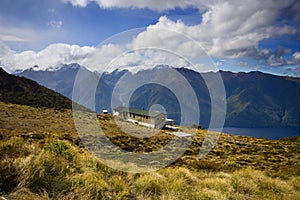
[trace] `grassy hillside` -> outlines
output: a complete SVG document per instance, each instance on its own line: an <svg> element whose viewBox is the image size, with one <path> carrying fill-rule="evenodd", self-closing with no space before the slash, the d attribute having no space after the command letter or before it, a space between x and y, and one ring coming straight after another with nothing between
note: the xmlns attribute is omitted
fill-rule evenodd
<svg viewBox="0 0 300 200"><path fill-rule="evenodd" d="M71 109L72 107L72 101L58 93L55 92L45 87L40 85L36 82L25 78L16 76L9 74L0 67L0 101L19 104L32 106L39 107L45 107L58 109L62 109L66 108Z"/></svg>
<svg viewBox="0 0 300 200"><path fill-rule="evenodd" d="M46 108L38 108L0 102L0 196L9 199L242 199L298 199L300 195L300 154L299 150L300 142L300 137L274 141L222 134L214 149L204 158L198 159L197 153L205 135L210 134L203 130L197 130L195 140L184 156L168 167L151 173L137 174L126 173L111 169L103 164L85 148L77 134L74 126L71 109L57 110ZM112 118L108 115L98 115L99 122L113 142L122 148L133 151L152 151L173 137L167 131L162 131L149 139L138 139L124 134L115 124ZM131 124L122 124L131 128ZM121 160L115 163L121 165ZM183 131L191 131L187 129Z"/></svg>

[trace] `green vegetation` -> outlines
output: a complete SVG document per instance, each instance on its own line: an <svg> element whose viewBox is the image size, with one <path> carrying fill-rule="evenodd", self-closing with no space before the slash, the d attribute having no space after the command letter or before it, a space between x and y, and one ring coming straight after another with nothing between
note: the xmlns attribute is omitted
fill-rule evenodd
<svg viewBox="0 0 300 200"><path fill-rule="evenodd" d="M57 110L68 109L72 108L72 101L66 97L45 87L40 85L36 82L25 78L9 74L0 67L0 101L4 102L31 106L36 107L41 107L52 108ZM77 110L83 110L87 111L88 109L75 103L73 105Z"/></svg>
<svg viewBox="0 0 300 200"><path fill-rule="evenodd" d="M117 171L106 166L87 150L80 140L75 129L71 110L66 109L60 111L47 108L37 108L0 102L0 196L9 199L141 199L228 199L236 200L253 199L299 199L300 193L300 156L299 151L300 137L291 138L274 141L222 134L218 142L210 153L201 159L198 158L198 151L207 132L201 129L181 128L186 132L196 132L195 138L191 146L183 156L170 166L151 173L134 174ZM138 138L126 135L115 123L112 117L108 115L98 115L99 122L107 135L114 143L125 149L142 152L152 151L158 148L174 137L164 130L149 138ZM144 135L147 129L140 129ZM126 122L122 122L122 126L126 127ZM122 164L121 161L114 161L118 164Z"/></svg>
<svg viewBox="0 0 300 200"><path fill-rule="evenodd" d="M23 77L18 77L7 73L0 67L0 101L19 104L32 106L39 107L44 107L53 108L57 109L72 108L72 102L67 98L55 92L44 87L39 85L37 82L27 79Z"/></svg>

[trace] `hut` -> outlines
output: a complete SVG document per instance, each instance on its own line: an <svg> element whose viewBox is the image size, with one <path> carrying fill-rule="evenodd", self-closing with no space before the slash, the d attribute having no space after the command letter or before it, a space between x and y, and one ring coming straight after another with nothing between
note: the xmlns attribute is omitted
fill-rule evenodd
<svg viewBox="0 0 300 200"><path fill-rule="evenodd" d="M113 114L114 116L118 117L123 120L132 122L138 124L140 124L148 127L160 129L164 127L166 120L166 114L158 111L154 111L142 110L133 108L123 107L118 107L114 109Z"/></svg>

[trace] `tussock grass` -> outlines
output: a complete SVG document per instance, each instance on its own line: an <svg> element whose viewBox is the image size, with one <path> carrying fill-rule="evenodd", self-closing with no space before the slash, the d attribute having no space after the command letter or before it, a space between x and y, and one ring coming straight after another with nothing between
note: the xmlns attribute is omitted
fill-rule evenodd
<svg viewBox="0 0 300 200"><path fill-rule="evenodd" d="M299 199L300 194L299 159L299 149L300 137L275 141L222 134L220 139L212 151L202 159L198 159L197 153L206 133L202 130L197 130L194 141L187 153L170 166L152 173L134 174L117 171L106 166L82 145L74 128L71 112L67 110L59 111L9 104L0 103L1 124L0 131L0 196L9 199L63 199L67 200L76 199L140 199L144 200L151 199L221 199L240 200L249 199L253 200L266 199ZM121 146L125 144L133 151L152 151L174 137L163 131L147 139L143 138L136 139L132 136L127 136L115 124L112 117L99 115L99 122L105 129L109 137L117 144ZM122 161L112 161L111 165L122 166ZM182 128L189 132L189 128Z"/></svg>
<svg viewBox="0 0 300 200"><path fill-rule="evenodd" d="M44 193L39 194L33 193L30 189L26 188L22 188L20 189L15 191L8 195L7 199L25 200L50 200L50 199L46 191L44 191Z"/></svg>
<svg viewBox="0 0 300 200"><path fill-rule="evenodd" d="M46 145L41 149L37 155L29 155L24 157L21 162L21 158L13 159L6 158L4 162L11 162L14 176L19 178L15 179L11 190L3 191L6 197L14 199L105 199L210 199L296 199L300 194L299 186L300 182L300 177L292 177L287 179L283 179L269 176L264 172L249 168L245 168L239 169L233 172L218 172L209 170L172 166L151 173L139 174L132 174L124 173L108 168L100 162L91 154L85 150L78 150L67 141L55 140L48 140L52 142ZM63 151L58 151L54 148L58 144L63 144L67 146ZM65 149L68 149L73 158L69 160L69 153L65 154Z"/></svg>
<svg viewBox="0 0 300 200"><path fill-rule="evenodd" d="M71 178L72 182L72 190L77 194L79 194L82 199L104 199L109 195L105 194L109 191L109 186L108 184L99 173L90 171L86 171L84 172L76 175Z"/></svg>

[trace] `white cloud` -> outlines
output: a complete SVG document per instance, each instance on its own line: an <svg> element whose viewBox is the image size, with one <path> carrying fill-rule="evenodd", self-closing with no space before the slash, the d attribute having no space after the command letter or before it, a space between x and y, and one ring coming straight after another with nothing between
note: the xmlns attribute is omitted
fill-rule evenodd
<svg viewBox="0 0 300 200"><path fill-rule="evenodd" d="M283 56L277 56L273 54L274 55L272 55L268 58L267 63L271 66L281 66L287 64L287 62L284 58Z"/></svg>
<svg viewBox="0 0 300 200"><path fill-rule="evenodd" d="M194 40L187 38L184 34L187 28L181 22L175 23L171 21L165 17L161 17L157 24L148 27L145 31L141 33L132 41L133 49L142 48L149 48L151 47L159 49L169 50L173 50L173 52L178 54L189 58L204 54L203 50L199 52L199 44ZM183 28L181 31L181 27Z"/></svg>
<svg viewBox="0 0 300 200"><path fill-rule="evenodd" d="M48 28L42 29L38 29L32 25L24 23L14 23L8 20L3 19L0 15L0 42L3 42L11 48L17 51L28 49L38 49L45 48L45 45L49 45L49 43L53 43L53 40L57 40L65 36L65 33L62 31L56 31L63 25L63 21L50 21L48 24Z"/></svg>
<svg viewBox="0 0 300 200"><path fill-rule="evenodd" d="M63 0L61 1L67 3L68 2L72 4L74 6L84 7L91 2L93 1L91 0Z"/></svg>
<svg viewBox="0 0 300 200"><path fill-rule="evenodd" d="M34 32L28 28L23 26L14 26L5 22L6 21L0 18L0 41L5 42L24 42L32 40L34 37Z"/></svg>
<svg viewBox="0 0 300 200"><path fill-rule="evenodd" d="M93 2L97 3L101 8L148 8L150 9L159 11L173 9L177 7L181 8L185 8L189 6L200 6L201 4L199 0L163 0L165 1L158 0L133 0L135 1L129 0L61 0L66 3L68 2L72 4L74 6L84 7Z"/></svg>
<svg viewBox="0 0 300 200"><path fill-rule="evenodd" d="M300 52L295 52L292 56L292 60L297 61L299 61L300 63Z"/></svg>
<svg viewBox="0 0 300 200"><path fill-rule="evenodd" d="M4 60L6 56L16 53L10 49L5 43L0 41L0 57L1 61L3 58Z"/></svg>
<svg viewBox="0 0 300 200"><path fill-rule="evenodd" d="M18 53L11 50L4 44L0 45L0 65L12 72L16 70L21 70L30 68L38 64L38 68L35 70L44 70L50 67L55 68L63 64L77 63L88 68L93 71L100 71L109 70L108 68L109 64L115 60L117 64L122 64L121 67L127 65L140 59L136 58L135 59L131 58L131 60L127 58L119 59L118 57L125 52L125 47L118 45L113 44L109 44L103 45L97 48L89 46L82 46L59 43L52 44L40 51L25 51Z"/></svg>
<svg viewBox="0 0 300 200"><path fill-rule="evenodd" d="M5 34L1 34L0 32L0 41L9 42L24 42L25 40L25 39L15 35Z"/></svg>
<svg viewBox="0 0 300 200"><path fill-rule="evenodd" d="M258 56L259 52L258 45L261 40L272 37L273 31L279 29L279 27L260 28L243 34L234 32L229 32L221 34L217 33L213 36L214 30L210 31L209 27L203 24L195 26L185 26L181 21L173 22L165 17L161 17L158 23L147 28L147 30L139 35L133 42L134 47L157 46L163 47L167 46L170 48L176 49L181 52L182 55L191 57L199 55L200 52L195 51L198 47L199 43L204 48L209 55L216 57L226 57L233 58L249 56ZM184 42L177 37L175 33L173 34L169 31L164 31L161 29L173 30L193 38L196 42Z"/></svg>
<svg viewBox="0 0 300 200"><path fill-rule="evenodd" d="M126 51L124 46L122 46L114 44L106 44L96 48L85 57L79 60L78 59L78 63L86 67L91 70L95 70L100 72L102 71L106 71L109 66L110 62L112 62L125 51Z"/></svg>
<svg viewBox="0 0 300 200"><path fill-rule="evenodd" d="M282 0L268 0L264 1L252 0L237 1L233 0L221 1L222 0L209 1L189 0L168 0L164 1L152 0L154 1L144 0L135 1L127 0L61 0L76 6L84 7L91 2L97 2L101 8L147 8L160 11L165 10L172 9L176 7L184 8L190 6L197 7L202 14L202 20L200 24L188 26L181 21L173 21L165 16L160 17L157 23L152 25L148 26L146 30L140 33L134 38L129 47L133 49L147 48L152 47L159 49L172 50L173 53L188 59L193 59L206 54L206 52L211 56L219 58L229 58L252 57L261 59L265 59L270 66L279 66L287 63L283 55L289 52L281 48L282 52L273 52L269 49L259 49L259 42L265 39L281 36L287 34L296 34L297 28L288 25L282 26L276 24L281 12L293 4L292 0L280 1ZM38 65L43 69L63 63L77 62L93 70L97 70L106 68L108 63L112 61L117 65L124 66L133 67L137 65L148 66L155 64L176 64L180 67L188 65L186 61L171 56L166 54L161 51L145 51L143 56L136 52L129 53L124 56L118 57L126 50L125 46L110 44L105 45L99 48L91 47L81 47L77 45L59 44L52 44L40 52L26 51L19 53L11 52L6 49L6 56L1 58L1 64L9 66L13 69L22 69ZM0 25L0 40L4 41L15 40L26 40L28 38L13 34L23 31L12 30L4 32ZM59 28L63 25L63 21L50 21L49 25L55 28ZM299 59L299 54L294 53L294 60ZM198 47L199 45L203 47L205 51ZM202 66L203 62L196 65Z"/></svg>
<svg viewBox="0 0 300 200"><path fill-rule="evenodd" d="M186 67L190 65L186 60L171 52L160 49L153 49L149 48L151 49L138 49L134 51L127 52L121 55L115 59L110 63L111 69L114 69L116 67L123 69L127 69L137 71L135 70L152 68L158 65L169 65L173 67ZM110 71L112 70L107 70Z"/></svg>
<svg viewBox="0 0 300 200"><path fill-rule="evenodd" d="M52 21L48 22L48 24L50 27L58 29L62 27L63 23L60 19L59 21Z"/></svg>
<svg viewBox="0 0 300 200"><path fill-rule="evenodd" d="M206 9L202 16L202 21L199 25L187 26L181 21L174 22L164 16L160 18L157 23L148 27L147 30L139 35L134 42L134 46L143 46L151 44L155 44L167 45L171 48L181 48L184 55L189 55L198 54L192 44L183 43L176 38L172 38L172 34L166 34L160 29L166 29L176 31L194 39L207 51L209 55L217 57L227 57L231 58L246 57L259 57L260 51L258 48L259 42L265 39L281 36L287 34L296 34L297 28L288 25L282 26L278 26L274 25L282 10L290 5L293 1L278 1L270 0L262 2L254 0L236 1L227 0L229 1L220 1L204 2Z"/></svg>
<svg viewBox="0 0 300 200"><path fill-rule="evenodd" d="M41 51L37 52L33 51L24 51L20 53L14 52L7 48L5 52L2 52L2 57L0 53L0 65L10 69L9 71L20 69L25 69L35 66L33 65L38 65L40 69L45 69L51 66L56 66L60 64L67 63L80 62L96 50L94 47L80 47L77 45L71 45L58 43L50 45L46 48Z"/></svg>
<svg viewBox="0 0 300 200"><path fill-rule="evenodd" d="M274 52L270 52L268 56L267 63L268 65L273 66L280 66L288 64L293 64L291 60L288 60L284 58L285 55L291 53L291 49L287 48L286 48L279 46Z"/></svg>
<svg viewBox="0 0 300 200"><path fill-rule="evenodd" d="M72 45L60 43L52 44L40 51L25 51L18 53L9 49L3 42L2 44L0 54L0 66L4 66L7 70L12 72L16 70L28 69L36 65L39 66L34 69L37 70L44 70L50 68L48 67L55 68L62 64L77 63L93 71L103 72L104 71L112 71L117 68L122 69L128 69L132 71L136 71L140 69L147 69L152 68L157 65L169 65L175 67L191 67L191 63L183 58L172 52L161 49L153 49L149 48L141 49L137 49L133 51L128 51L126 45L122 46L114 44L106 44L99 47L95 47ZM197 69L204 69L210 71L204 65L199 63L194 66L200 67Z"/></svg>

